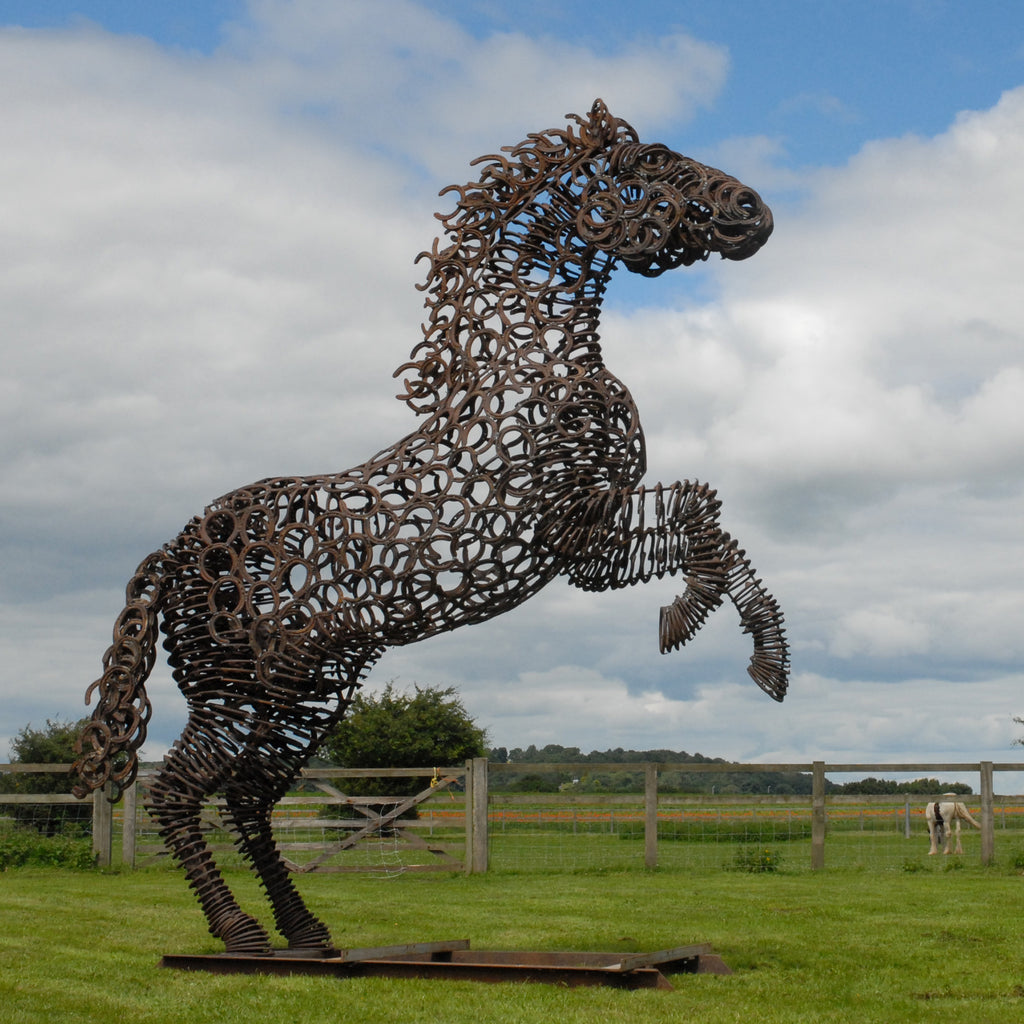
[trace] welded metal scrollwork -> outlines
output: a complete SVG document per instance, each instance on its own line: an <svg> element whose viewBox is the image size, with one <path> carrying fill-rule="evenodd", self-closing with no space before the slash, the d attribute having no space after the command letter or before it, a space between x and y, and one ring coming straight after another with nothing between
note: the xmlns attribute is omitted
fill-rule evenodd
<svg viewBox="0 0 1024 1024"><path fill-rule="evenodd" d="M448 189L456 203L429 253L423 338L400 370L402 398L419 417L417 429L360 465L335 475L271 478L222 496L142 564L131 581L100 678L88 691L98 704L82 736L78 766L83 793L111 781L116 792L133 780L151 709L142 686L152 664L159 623L174 676L188 702L188 721L152 786L147 805L207 914L211 932L233 952L270 954L269 932L240 909L217 871L199 824L202 801L220 792L239 843L267 890L278 929L293 949L329 948L330 936L297 894L271 837L270 810L350 702L352 694L383 650L501 614L561 575L585 591L617 588L674 573L685 577L685 592L661 612L660 647L667 652L688 641L725 597L733 602L755 649L748 672L769 695L781 701L788 682L788 650L778 606L720 523L716 492L697 482L644 487L645 449L637 411L628 389L603 364L597 331L600 302L616 264L649 277L717 254L738 260L754 254L772 231L771 213L751 188L660 145L641 144L634 130L597 100L590 113L482 160L478 181Z"/></svg>

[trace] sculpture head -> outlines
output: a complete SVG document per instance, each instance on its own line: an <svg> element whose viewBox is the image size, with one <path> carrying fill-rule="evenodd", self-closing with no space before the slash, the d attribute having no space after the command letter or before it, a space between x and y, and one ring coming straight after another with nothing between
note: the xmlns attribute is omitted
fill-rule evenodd
<svg viewBox="0 0 1024 1024"><path fill-rule="evenodd" d="M688 266L715 253L732 260L742 260L756 253L772 232L773 222L770 210L755 191L717 169L709 167L658 144L642 144L629 124L611 116L602 101L596 100L588 120L578 119L585 135L600 150L607 153L606 164L581 182L582 188L576 226L581 240L619 259L629 270L652 277L679 266Z"/></svg>
<svg viewBox="0 0 1024 1024"><path fill-rule="evenodd" d="M754 254L772 233L772 214L756 192L735 179L658 144L643 144L629 123L613 116L599 98L586 116L569 115L569 126L531 134L525 140L472 162L480 168L479 180L441 190L458 196L452 212L438 215L447 237L419 256L431 263L424 286L429 314L424 337L395 375L407 374L401 399L419 414L442 410L455 391L472 387L482 365L518 358L523 338L547 345L585 345L597 352L597 331L580 328L547 334L517 323L541 317L551 324L593 320L612 270L619 264L648 277L707 259L712 252L736 261Z"/></svg>

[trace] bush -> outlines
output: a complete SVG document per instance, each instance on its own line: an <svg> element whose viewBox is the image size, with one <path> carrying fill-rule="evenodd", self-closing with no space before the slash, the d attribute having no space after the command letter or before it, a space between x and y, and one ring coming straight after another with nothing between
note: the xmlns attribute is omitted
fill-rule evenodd
<svg viewBox="0 0 1024 1024"><path fill-rule="evenodd" d="M931 870L919 859L914 859L908 858L903 861L902 870L906 873L916 873Z"/></svg>
<svg viewBox="0 0 1024 1024"><path fill-rule="evenodd" d="M454 688L414 687L413 693L400 693L390 681L379 695L358 693L346 716L325 738L319 753L333 764L348 768L397 768L450 767L483 755L486 749L486 731L476 726L459 699ZM424 789L427 784L422 778L345 779L344 786L348 795L371 796L410 795Z"/></svg>
<svg viewBox="0 0 1024 1024"><path fill-rule="evenodd" d="M776 872L781 858L778 853L766 847L755 847L738 850L734 859L735 869L753 873Z"/></svg>
<svg viewBox="0 0 1024 1024"><path fill-rule="evenodd" d="M33 729L31 724L24 726L11 743L10 758L12 763L33 764L64 764L73 762L76 756L74 748L77 736L88 720L84 719L75 723L47 720L45 729ZM64 832L74 835L91 821L92 811L91 802L63 804L25 803L4 804L0 795L0 809L26 827L30 826L47 836L54 836ZM37 794L70 793L78 778L70 773L0 773L0 793Z"/></svg>
<svg viewBox="0 0 1024 1024"><path fill-rule="evenodd" d="M90 838L65 834L45 836L30 828L15 828L0 830L0 870L5 871L23 866L62 867L83 869L95 866Z"/></svg>

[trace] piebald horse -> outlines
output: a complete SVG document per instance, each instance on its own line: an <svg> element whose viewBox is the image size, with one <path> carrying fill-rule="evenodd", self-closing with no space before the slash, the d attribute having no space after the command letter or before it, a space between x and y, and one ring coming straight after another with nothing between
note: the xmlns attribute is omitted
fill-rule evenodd
<svg viewBox="0 0 1024 1024"><path fill-rule="evenodd" d="M945 793L942 801L930 803L926 805L926 818L930 839L929 855L938 854L938 847L945 843L943 854L948 855L951 851L951 845L955 834L955 854L959 855L963 854L960 832L960 822L963 821L980 830L982 826L970 813L964 803L956 800L956 793Z"/></svg>

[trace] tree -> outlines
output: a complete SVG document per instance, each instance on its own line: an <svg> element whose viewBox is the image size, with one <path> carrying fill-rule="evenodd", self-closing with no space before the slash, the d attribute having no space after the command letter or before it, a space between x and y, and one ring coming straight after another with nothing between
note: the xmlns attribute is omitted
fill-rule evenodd
<svg viewBox="0 0 1024 1024"><path fill-rule="evenodd" d="M460 764L470 758L483 756L486 751L486 731L476 726L452 687L442 688L414 686L413 693L397 691L390 681L379 695L358 693L347 715L325 738L319 753L333 764L349 768L444 767ZM426 786L422 779L367 779L346 781L347 792L354 795L402 795L414 793Z"/></svg>
<svg viewBox="0 0 1024 1024"><path fill-rule="evenodd" d="M32 764L67 764L76 760L75 741L88 719L73 723L57 720L47 720L45 729L33 729L30 723L23 727L12 741L9 754L11 763ZM30 825L48 836L71 829L78 829L91 818L92 810L91 803L69 804L13 804L4 806L4 811L23 824ZM74 774L9 772L0 775L0 793L27 793L36 794L69 793L77 780Z"/></svg>

